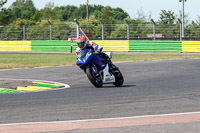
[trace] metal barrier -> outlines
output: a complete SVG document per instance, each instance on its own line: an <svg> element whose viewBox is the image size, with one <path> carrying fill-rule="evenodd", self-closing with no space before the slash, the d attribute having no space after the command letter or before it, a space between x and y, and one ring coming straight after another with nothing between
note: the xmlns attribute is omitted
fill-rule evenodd
<svg viewBox="0 0 200 133"><path fill-rule="evenodd" d="M103 51L111 51L132 52L200 52L200 41L156 41L150 40L152 41L137 40L131 41L133 40L93 40L99 45L103 46ZM58 40L60 41L54 40L48 41L40 41L34 40L36 41L0 41L0 51L66 51L70 52L74 51L77 47L77 45L76 41Z"/></svg>
<svg viewBox="0 0 200 133"><path fill-rule="evenodd" d="M181 28L180 24L169 25L159 24L155 24L151 23L147 24L131 24L127 22L126 24L104 24L103 22L98 24L80 24L80 26L87 35L90 35L90 40L200 40L200 28L195 28L191 29L191 27L187 26L185 28L185 36L183 39L181 36ZM67 25L52 25L54 24L48 25L25 26L25 25L13 27L14 26L1 26L0 29L0 41L23 40L68 40L68 38L71 38L76 37L77 32L75 23L73 24Z"/></svg>

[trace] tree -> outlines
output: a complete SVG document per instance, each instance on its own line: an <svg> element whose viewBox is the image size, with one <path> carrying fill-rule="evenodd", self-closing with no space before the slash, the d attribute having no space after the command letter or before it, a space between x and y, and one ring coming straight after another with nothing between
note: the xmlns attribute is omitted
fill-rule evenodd
<svg viewBox="0 0 200 133"><path fill-rule="evenodd" d="M110 6L105 6L107 7L102 8L101 13L102 11L101 18L105 24L113 24L114 22L114 17L113 16L115 12L114 11Z"/></svg>
<svg viewBox="0 0 200 133"><path fill-rule="evenodd" d="M196 24L200 26L200 17L199 15L196 21Z"/></svg>
<svg viewBox="0 0 200 133"><path fill-rule="evenodd" d="M45 6L45 8L41 10L43 19L51 19L52 20L56 18L56 13L52 10L54 10L55 6L54 2L48 2Z"/></svg>
<svg viewBox="0 0 200 133"><path fill-rule="evenodd" d="M56 10L60 10L59 14L60 12L60 20L63 21L72 21L76 18L75 15L76 17L75 11L79 10L78 9L78 7L71 5L73 6L68 5L66 6L57 7L58 9Z"/></svg>
<svg viewBox="0 0 200 133"><path fill-rule="evenodd" d="M16 7L24 7L25 5L25 0L16 0L15 3L14 1L10 7L12 9Z"/></svg>
<svg viewBox="0 0 200 133"><path fill-rule="evenodd" d="M10 7L10 8L21 7L26 7L24 6L29 7L34 7L34 4L32 0L15 0L17 1L13 2L11 6Z"/></svg>
<svg viewBox="0 0 200 133"><path fill-rule="evenodd" d="M6 2L7 4L7 0L0 0L0 7L1 9Z"/></svg>
<svg viewBox="0 0 200 133"><path fill-rule="evenodd" d="M16 0L9 8L11 9L13 17L12 16L12 21L14 21L19 18L24 19L31 19L31 17L35 14L36 10L36 7L35 9L34 4L32 0Z"/></svg>
<svg viewBox="0 0 200 133"><path fill-rule="evenodd" d="M114 12L115 12L113 17L115 18L113 19L122 20L123 20L129 16L128 13L124 12L124 10L120 8L114 8Z"/></svg>
<svg viewBox="0 0 200 133"><path fill-rule="evenodd" d="M12 10L3 8L0 13L0 25L8 25L10 23L10 19L12 16L11 11Z"/></svg>
<svg viewBox="0 0 200 133"><path fill-rule="evenodd" d="M41 11L37 10L33 16L31 18L32 21L36 21L37 22L41 21L42 16Z"/></svg>
<svg viewBox="0 0 200 133"><path fill-rule="evenodd" d="M190 21L189 16L189 14L185 13L184 14L184 21L185 25L188 25ZM183 11L179 10L179 14L175 16L178 18L181 20L182 20L182 12Z"/></svg>
<svg viewBox="0 0 200 133"><path fill-rule="evenodd" d="M35 13L36 12L36 8L32 7L22 7L21 10L21 17L20 18L26 19L30 19Z"/></svg>
<svg viewBox="0 0 200 133"><path fill-rule="evenodd" d="M101 11L103 7L104 9L104 6L100 5L89 5L89 13L91 18L91 16L98 19L101 17Z"/></svg>
<svg viewBox="0 0 200 133"><path fill-rule="evenodd" d="M17 20L12 22L12 23L9 24L12 26L21 26L24 25L20 22L24 21L23 22L26 26L29 25L30 26L31 25L35 25L35 22L34 22L30 20L18 18Z"/></svg>
<svg viewBox="0 0 200 133"><path fill-rule="evenodd" d="M162 24L174 24L175 22L175 17L174 12L171 11L161 10L159 23Z"/></svg>
<svg viewBox="0 0 200 133"><path fill-rule="evenodd" d="M142 9L141 7L141 9L137 11L137 18L136 19L142 22L146 22L147 20L147 16L146 16L144 11Z"/></svg>
<svg viewBox="0 0 200 133"><path fill-rule="evenodd" d="M26 0L25 5L26 6L30 7L34 7L34 4L32 0Z"/></svg>
<svg viewBox="0 0 200 133"><path fill-rule="evenodd" d="M86 9L86 5L80 5L79 10L78 8L78 12L76 12L77 18L79 15L79 18L86 19L87 13ZM89 12L89 14L90 14L90 13Z"/></svg>

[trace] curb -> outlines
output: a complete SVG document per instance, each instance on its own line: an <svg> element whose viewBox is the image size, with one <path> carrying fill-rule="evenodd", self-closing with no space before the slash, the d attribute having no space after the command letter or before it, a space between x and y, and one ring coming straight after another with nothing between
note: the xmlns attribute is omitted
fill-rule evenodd
<svg viewBox="0 0 200 133"><path fill-rule="evenodd" d="M14 84L17 84L19 82L20 82L19 85L15 85L17 86L13 88L6 87L4 84L4 87L1 88L1 84L0 87L0 94L14 93L18 93L35 92L43 91L54 90L58 90L67 88L71 87L69 85L56 82L49 81L33 80L17 79L11 79L7 80L2 80L2 82L3 82L9 86L10 83L11 85L13 81ZM29 85L28 86L21 84L21 82L29 82ZM31 81L32 85L30 85L30 83Z"/></svg>

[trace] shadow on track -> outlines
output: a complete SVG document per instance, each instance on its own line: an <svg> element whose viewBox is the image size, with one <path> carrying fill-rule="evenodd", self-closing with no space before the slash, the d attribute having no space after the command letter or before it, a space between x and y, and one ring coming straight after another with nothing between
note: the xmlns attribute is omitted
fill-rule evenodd
<svg viewBox="0 0 200 133"><path fill-rule="evenodd" d="M137 85L128 85L116 86L110 85L108 86L104 86L101 88L118 88L131 87L135 87Z"/></svg>

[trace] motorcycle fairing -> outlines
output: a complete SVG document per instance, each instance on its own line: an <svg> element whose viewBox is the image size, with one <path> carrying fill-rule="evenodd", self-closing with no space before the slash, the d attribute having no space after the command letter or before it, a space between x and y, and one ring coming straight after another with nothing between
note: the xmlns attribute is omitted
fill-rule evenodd
<svg viewBox="0 0 200 133"><path fill-rule="evenodd" d="M109 70L108 63L103 71L103 75L101 76L103 76L102 80L103 78L103 83L107 84L115 82L115 78L114 75L112 75L110 74L108 68Z"/></svg>
<svg viewBox="0 0 200 133"><path fill-rule="evenodd" d="M77 60L76 64L82 68L86 67L84 68L90 67L92 66L92 62L93 63L99 68L102 70L105 68L107 63L105 59L102 58L97 55L93 54L94 53L90 50L92 49L87 49L87 48L83 50L82 50L80 54L81 54L81 56L77 58Z"/></svg>

